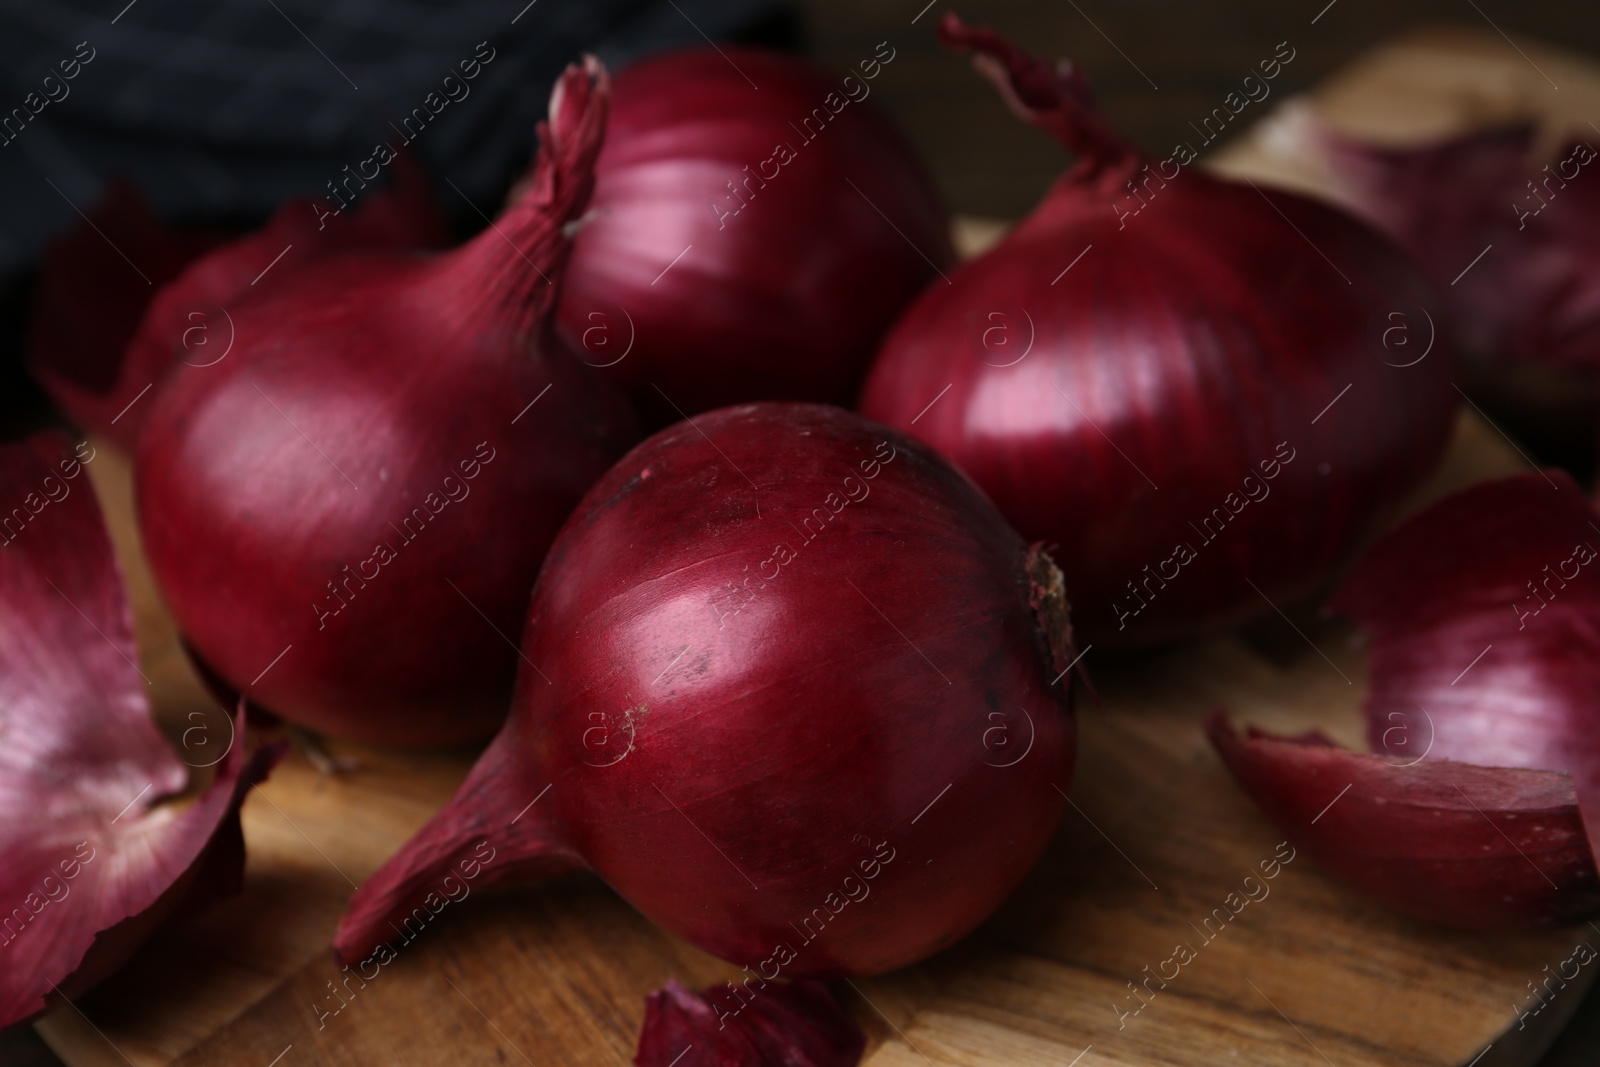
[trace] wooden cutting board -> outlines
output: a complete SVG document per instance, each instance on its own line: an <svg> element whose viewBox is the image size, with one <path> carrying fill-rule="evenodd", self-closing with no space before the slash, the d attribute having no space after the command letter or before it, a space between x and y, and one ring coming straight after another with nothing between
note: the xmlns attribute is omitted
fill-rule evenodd
<svg viewBox="0 0 1600 1067"><path fill-rule="evenodd" d="M1597 929L1514 936L1467 936L1399 919L1343 890L1298 856L1212 941L1198 928L1279 847L1279 838L1228 777L1200 733L1200 719L1214 707L1280 731L1317 726L1359 747L1364 657L1351 630L1290 607L1294 623L1272 614L1238 634L1135 659L1089 654L1099 698L1081 702L1081 758L1071 806L1048 852L1023 887L980 932L927 964L840 989L870 1035L869 1065L1309 1064L1529 1065L1584 995L1574 983L1520 1027L1529 985ZM476 894L452 909L368 984L340 987L327 945L348 894L453 792L473 753L417 754L333 745L359 767L325 778L296 752L250 797L242 813L250 857L244 894L169 929L99 990L36 1024L45 1039L72 1067L223 1064L283 1065L458 1064L616 1065L631 1060L646 992L673 978L704 985L733 970L648 924L595 879L576 875L531 888ZM1455 32L1410 38L1378 51L1318 92L1317 104L1346 129L1412 139L1514 114L1600 114L1600 70L1522 42L1525 58L1497 37ZM159 714L177 733L197 715L220 725L220 714L189 670L138 554L127 466L105 447L91 467L134 592L140 644ZM1481 478L1521 470L1522 460L1491 426L1463 415L1448 460L1418 502ZM1270 139L1247 139L1214 162L1233 172L1306 183L1306 175L1270 151ZM1184 942L1197 955L1135 1015L1130 989ZM992 240L995 227L968 226L966 237ZM1545 76L1561 84L1559 113Z"/></svg>

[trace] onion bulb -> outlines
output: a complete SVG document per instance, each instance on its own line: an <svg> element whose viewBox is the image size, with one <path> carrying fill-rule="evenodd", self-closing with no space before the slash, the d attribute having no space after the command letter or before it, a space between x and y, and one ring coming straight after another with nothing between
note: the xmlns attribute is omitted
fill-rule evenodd
<svg viewBox="0 0 1600 1067"><path fill-rule="evenodd" d="M851 404L880 337L908 302L951 260L948 221L930 178L908 144L868 98L895 51L886 45L843 78L829 78L801 61L772 52L732 47L671 52L642 61L619 73L591 211L575 245L559 313L562 325L594 366L611 366L658 425L726 404L758 400L796 400Z"/></svg>
<svg viewBox="0 0 1600 1067"><path fill-rule="evenodd" d="M1026 537L1050 543L1063 570L1079 636L1096 645L1130 645L1195 635L1305 592L1351 552L1379 517L1434 466L1447 438L1453 407L1448 346L1433 328L1432 296L1416 270L1386 239L1340 212L1301 197L1222 180L1193 169L1187 145L1163 161L1145 155L1107 126L1080 71L1034 60L987 29L971 29L949 14L940 29L947 42L978 51L978 63L1019 113L1078 153L1078 161L997 247L928 290L895 327L877 358L860 402L864 415L921 437L968 472Z"/></svg>
<svg viewBox="0 0 1600 1067"><path fill-rule="evenodd" d="M470 242L444 255L372 251L333 257L299 270L231 307L235 340L228 356L208 366L181 366L160 391L141 434L135 471L140 528L156 580L190 646L214 673L283 719L323 733L381 743L434 745L490 735L506 714L517 657L514 641L543 554L572 506L634 438L626 403L557 343L548 325L569 240L564 227L585 205L603 129L607 84L598 62L568 69L556 85L531 193Z"/></svg>
<svg viewBox="0 0 1600 1067"><path fill-rule="evenodd" d="M990 913L1035 862L1066 802L1076 737L1063 675L1075 659L1058 573L1039 547L1029 548L970 482L926 448L838 408L762 403L723 410L666 429L636 448L592 489L559 536L533 595L522 645L526 663L511 717L452 801L357 892L335 938L336 953L349 964L373 952L431 906L442 878L474 859L492 881L587 867L662 926L763 979L874 974L918 960L960 938Z"/></svg>
<svg viewBox="0 0 1600 1067"><path fill-rule="evenodd" d="M347 220L321 226L311 199L286 201L262 228L231 240L209 230L167 228L130 184L113 181L104 203L92 213L100 220L51 245L43 264L29 346L31 370L61 408L82 429L131 451L150 405L151 393L176 361L204 368L226 357L235 332L228 308L237 300L321 259L359 250L439 249L447 244L447 232L420 167L410 153L401 152L393 162L394 184L370 194ZM82 315L81 298L84 291L94 291L102 301L93 316ZM121 258L122 250L140 264L134 269ZM113 249L94 225L118 243Z"/></svg>

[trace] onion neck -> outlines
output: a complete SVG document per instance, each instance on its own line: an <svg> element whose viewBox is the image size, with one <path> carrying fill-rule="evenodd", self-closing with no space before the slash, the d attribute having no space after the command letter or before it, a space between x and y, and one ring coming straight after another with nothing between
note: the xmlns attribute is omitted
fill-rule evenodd
<svg viewBox="0 0 1600 1067"><path fill-rule="evenodd" d="M1070 618L1070 606L1066 597L1063 574L1045 550L1042 543L1036 543L1027 550L1026 565L1029 583L1029 603L1034 612L1037 631L1049 652L1054 672L1063 673L1078 659Z"/></svg>
<svg viewBox="0 0 1600 1067"><path fill-rule="evenodd" d="M335 955L346 966L366 959L383 945L413 940L449 902L463 900L478 888L588 868L586 862L566 841L554 813L559 804L545 793L553 786L541 768L533 763L515 714L477 762L453 799L354 893L334 938Z"/></svg>
<svg viewBox="0 0 1600 1067"><path fill-rule="evenodd" d="M538 124L539 146L531 177L520 197L484 230L441 262L442 298L469 320L498 324L520 339L534 340L553 311L576 228L572 223L588 205L595 181L595 164L604 139L610 89L606 70L592 56L567 68L557 81L550 100L548 121Z"/></svg>
<svg viewBox="0 0 1600 1067"><path fill-rule="evenodd" d="M952 12L946 12L937 29L942 41L952 47L974 52L974 68L994 83L1014 113L1053 135L1080 159L1067 178L1077 181L1109 180L1119 187L1127 171L1136 170L1143 153L1113 129L1098 106L1093 91L1081 70L1066 60L1053 65L1032 56L987 27L969 26Z"/></svg>

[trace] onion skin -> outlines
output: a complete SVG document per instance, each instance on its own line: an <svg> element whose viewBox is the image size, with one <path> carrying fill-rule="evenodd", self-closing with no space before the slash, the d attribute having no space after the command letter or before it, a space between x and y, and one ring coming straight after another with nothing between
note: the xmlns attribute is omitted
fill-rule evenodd
<svg viewBox="0 0 1600 1067"><path fill-rule="evenodd" d="M1329 605L1332 610L1355 619L1370 635L1369 743L1408 758L1428 729L1416 719L1419 705L1431 721L1432 756L1489 765L1559 770L1573 774L1593 843L1600 839L1600 796L1593 792L1600 765L1600 579L1593 555L1600 549L1600 518L1568 475L1550 470L1480 484L1446 499L1384 537L1363 557ZM1590 556L1587 565L1573 561L1575 548ZM1408 729L1390 733L1397 720Z"/></svg>
<svg viewBox="0 0 1600 1067"><path fill-rule="evenodd" d="M1475 930L1511 930L1567 925L1591 915L1600 907L1600 881L1578 809L1571 776L1558 772L1484 766L1432 759L1413 765L1393 757L1349 752L1316 735L1283 739L1252 728L1241 738L1218 712L1207 723L1208 735L1234 777L1296 846L1348 885L1397 912L1422 921Z"/></svg>
<svg viewBox="0 0 1600 1067"><path fill-rule="evenodd" d="M645 1017L634 1067L764 1067L770 1063L789 1067L856 1067L865 1048L865 1035L820 982L770 983L759 980L710 988L696 995L674 981L646 998Z"/></svg>
<svg viewBox="0 0 1600 1067"><path fill-rule="evenodd" d="M610 365L658 425L727 404L763 399L852 403L877 343L903 307L952 260L946 215L930 178L908 144L867 98L832 114L824 99L846 100L840 84L796 59L767 51L727 47L675 51L639 62L619 74L590 217L577 239L559 312L561 324L594 365ZM833 117L810 142L795 127L818 106ZM791 162L766 164L779 144L793 149ZM748 202L742 210L729 191L732 180Z"/></svg>
<svg viewBox="0 0 1600 1067"><path fill-rule="evenodd" d="M1600 881L1594 859L1600 815L1600 739L1594 725L1600 702L1600 519L1570 477L1553 470L1482 483L1447 498L1382 538L1362 557L1329 606L1359 622L1368 632L1370 689L1365 708L1370 744L1379 755L1357 755L1334 748L1303 749L1272 739L1240 741L1220 722L1212 723L1212 739L1241 782L1298 846L1302 845L1337 876L1407 915L1474 929L1501 929L1569 923L1600 912ZM1312 818L1347 783L1354 787L1319 822Z"/></svg>
<svg viewBox="0 0 1600 1067"><path fill-rule="evenodd" d="M177 907L196 908L213 896L237 890L245 858L237 813L245 795L282 755L277 745L247 752L243 714L232 723L230 736L208 736L205 722L185 734L186 758L180 762L152 721L132 635L132 616L96 501L81 468L95 453L75 450L62 434L49 432L0 448L0 499L15 501L31 515L21 528L9 512L0 557L0 764L0 956L0 1027L17 1024L89 989L117 968ZM185 789L190 767L215 765L217 778L190 804L182 807L159 803Z"/></svg>
<svg viewBox="0 0 1600 1067"><path fill-rule="evenodd" d="M588 69L570 68L557 87L533 193L475 240L445 255L351 253L298 270L231 309L238 339L226 360L170 377L140 438L136 469L140 528L155 577L188 642L212 670L259 705L298 725L333 735L389 744L447 744L487 736L503 721L516 669L515 636L544 551L583 492L635 438L623 399L555 342L547 324L568 242L562 227L585 204L603 123L606 82L597 62Z"/></svg>
<svg viewBox="0 0 1600 1067"><path fill-rule="evenodd" d="M531 603L523 648L528 663L512 716L452 802L354 896L334 943L341 961L362 959L482 840L498 853L489 875L589 867L658 924L766 979L874 974L918 960L962 937L993 910L1036 860L1065 802L1076 738L1065 686L1052 683L1075 658L1054 567L1013 532L969 481L921 445L836 408L766 403L723 410L664 430L635 449L592 489L555 544ZM827 920L801 930L817 908Z"/></svg>
<svg viewBox="0 0 1600 1067"><path fill-rule="evenodd" d="M1481 359L1510 357L1593 371L1600 363L1600 180L1591 172L1595 151L1584 142L1565 145L1543 169L1534 159L1535 129L1526 125L1480 131L1428 145L1389 149L1346 138L1306 115L1289 128L1296 144L1319 162L1341 201L1394 237L1417 257L1444 299L1464 354Z"/></svg>
<svg viewBox="0 0 1600 1067"><path fill-rule="evenodd" d="M1515 438L1575 470L1592 470L1600 393L1594 373L1600 366L1600 184L1590 143L1565 145L1546 162L1535 154L1536 130L1528 124L1484 130L1421 146L1387 147L1368 144L1333 131L1305 108L1279 124L1282 150L1313 161L1339 201L1389 234L1412 253L1436 287L1461 350L1468 392Z"/></svg>
<svg viewBox="0 0 1600 1067"><path fill-rule="evenodd" d="M988 31L968 29L950 15L941 28L948 41L980 52L979 64L1028 118L1078 150L1081 158L1000 245L924 293L886 339L862 394L862 413L926 440L970 474L1025 536L1049 542L1065 574L1078 635L1097 646L1146 644L1206 632L1306 592L1349 554L1380 517L1434 466L1448 437L1454 403L1447 338L1438 336L1428 356L1408 366L1429 342L1424 310L1434 301L1418 272L1383 237L1329 207L1288 193L1260 191L1188 168L1154 190L1138 214L1119 219L1119 205L1138 205L1126 184L1159 166L1107 128L1080 73L1035 62Z"/></svg>

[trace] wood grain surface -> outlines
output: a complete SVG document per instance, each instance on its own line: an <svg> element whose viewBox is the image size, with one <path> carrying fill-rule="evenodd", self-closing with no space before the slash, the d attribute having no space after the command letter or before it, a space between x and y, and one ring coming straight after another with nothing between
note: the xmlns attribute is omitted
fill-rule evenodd
<svg viewBox="0 0 1600 1067"><path fill-rule="evenodd" d="M1594 930L1511 936L1469 936L1398 919L1339 887L1301 856L1284 865L1264 897L1208 939L1201 925L1261 862L1281 855L1279 838L1224 772L1198 728L1212 708L1282 731L1317 726L1358 748L1365 664L1356 633L1301 606L1284 605L1239 633L1138 658L1090 655L1099 698L1082 700L1080 762L1071 805L1045 857L1015 896L976 935L919 967L839 988L869 1033L871 1067L1012 1064L1417 1064L1527 1067L1583 996L1574 984L1523 1029L1515 1012L1528 998L1527 985ZM250 860L244 894L170 928L101 989L36 1024L47 1042L72 1067L110 1065L623 1064L631 1059L645 993L670 978L705 984L734 970L653 927L595 879L578 875L523 889L476 893L447 911L371 981L343 984L326 946L348 894L452 793L473 753L421 754L332 745L357 768L324 777L296 752L244 806ZM1340 123L1408 138L1543 105L1498 39L1455 35L1405 40L1365 60L1318 95ZM216 717L216 707L191 674L138 556L126 466L107 447L91 467L135 596L140 646L162 721L180 730L191 713ZM1481 478L1521 469L1522 460L1491 426L1464 415L1446 463L1418 502ZM1293 176L1294 167L1252 140L1216 162L1237 173ZM1196 956L1146 1004L1128 992L1183 942ZM1531 50L1540 67L1559 69L1600 112L1600 75L1544 50Z"/></svg>

